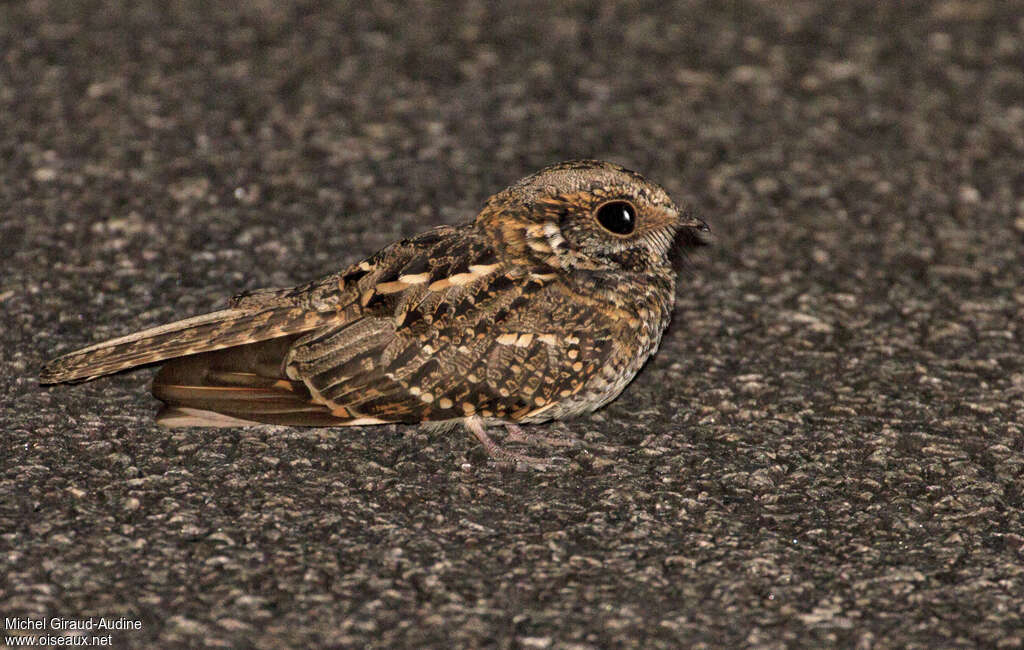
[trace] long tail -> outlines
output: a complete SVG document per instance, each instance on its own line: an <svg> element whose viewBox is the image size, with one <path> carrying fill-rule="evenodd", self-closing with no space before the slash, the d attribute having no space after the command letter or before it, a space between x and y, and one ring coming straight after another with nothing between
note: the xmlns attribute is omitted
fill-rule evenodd
<svg viewBox="0 0 1024 650"><path fill-rule="evenodd" d="M295 306L264 309L240 308L224 310L179 321L101 343L64 355L47 363L40 373L40 383L49 384L90 379L138 366L187 355L226 348L309 331L338 315L332 312L319 313Z"/></svg>

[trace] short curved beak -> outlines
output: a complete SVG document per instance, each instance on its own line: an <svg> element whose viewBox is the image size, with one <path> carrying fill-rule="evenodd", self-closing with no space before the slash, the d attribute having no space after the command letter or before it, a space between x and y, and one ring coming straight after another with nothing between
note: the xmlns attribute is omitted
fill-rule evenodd
<svg viewBox="0 0 1024 650"><path fill-rule="evenodd" d="M689 212L684 212L679 215L679 227L691 228L701 232L710 232L710 229L706 222Z"/></svg>

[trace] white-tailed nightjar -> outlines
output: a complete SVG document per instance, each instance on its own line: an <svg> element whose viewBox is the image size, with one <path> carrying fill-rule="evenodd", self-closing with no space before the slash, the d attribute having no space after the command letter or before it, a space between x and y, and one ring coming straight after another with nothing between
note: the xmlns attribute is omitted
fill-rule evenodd
<svg viewBox="0 0 1024 650"><path fill-rule="evenodd" d="M438 227L394 244L334 274L294 288L260 290L233 297L226 308L94 345L50 361L41 372L42 384L85 380L146 364L164 362L153 382L153 394L165 404L157 420L167 426L240 426L258 423L301 426L357 426L394 423L462 424L479 439L494 459L536 461L496 445L486 429L502 424L519 433L518 424L569 418L594 411L617 397L657 348L672 314L676 283L672 252L700 244L706 224L675 204L661 187L620 166L601 161L570 161L547 167L489 198L476 219L462 225Z"/></svg>

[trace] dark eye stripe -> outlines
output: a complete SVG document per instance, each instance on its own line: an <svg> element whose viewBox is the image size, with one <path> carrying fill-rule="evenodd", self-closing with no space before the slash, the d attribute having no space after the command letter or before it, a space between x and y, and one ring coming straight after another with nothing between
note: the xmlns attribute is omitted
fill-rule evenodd
<svg viewBox="0 0 1024 650"><path fill-rule="evenodd" d="M617 235L627 235L634 231L636 224L636 211L630 203L623 201L613 201L599 207L596 214L596 218L605 229Z"/></svg>

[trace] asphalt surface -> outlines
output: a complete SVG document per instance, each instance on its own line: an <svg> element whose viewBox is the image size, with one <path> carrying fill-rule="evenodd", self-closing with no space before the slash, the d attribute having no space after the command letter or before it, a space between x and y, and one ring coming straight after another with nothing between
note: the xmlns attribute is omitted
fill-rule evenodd
<svg viewBox="0 0 1024 650"><path fill-rule="evenodd" d="M111 632L114 647L173 646L556 647L1022 647L1024 634L1024 9L1020 2L692 3L615 6L578 3L373 3L373 9L323 3L39 2L0 3L0 617L137 620L142 629ZM471 218L487 195L545 164L578 156L609 159L646 173L711 223L716 243L692 259L681 277L675 321L659 353L620 399L593 417L543 429L587 440L586 450L527 449L569 458L559 472L509 471L490 465L466 435L429 436L413 428L165 430L154 425L149 368L81 385L40 388L35 375L44 359L107 337L218 308L234 292L309 280L429 226Z"/></svg>

